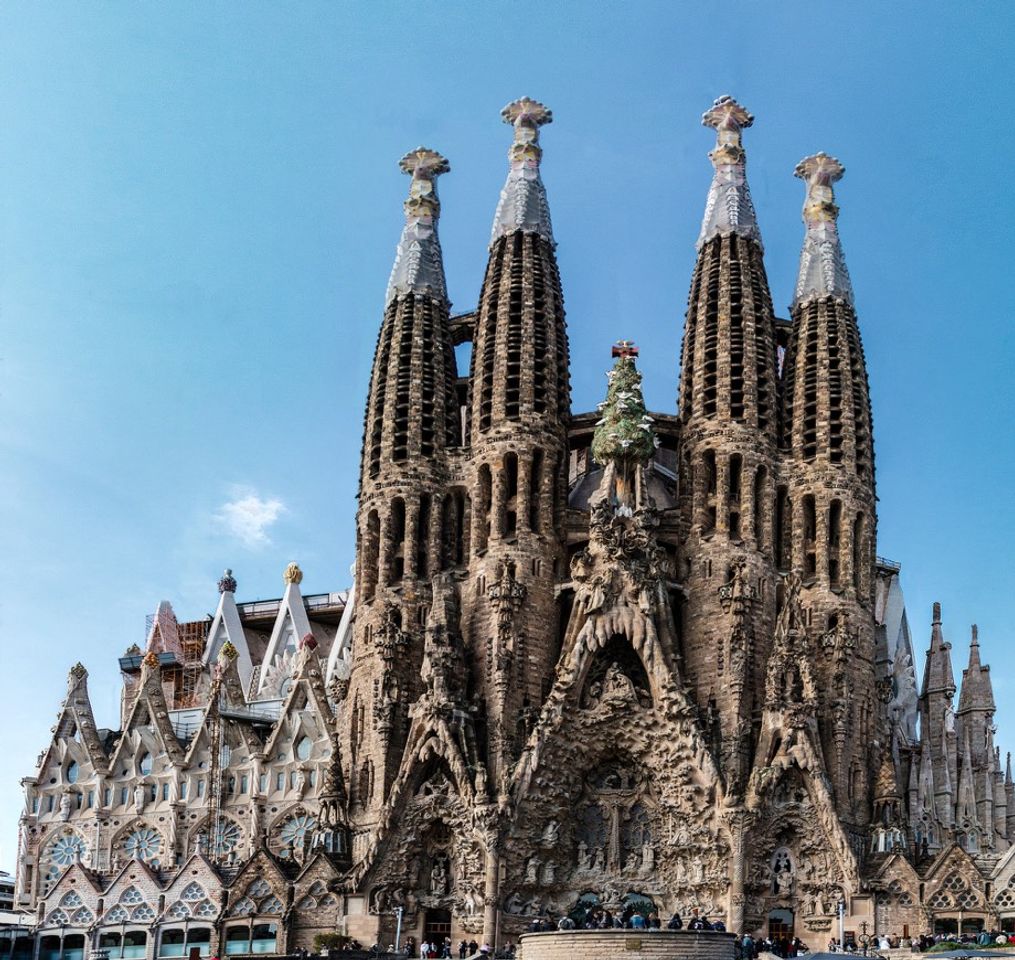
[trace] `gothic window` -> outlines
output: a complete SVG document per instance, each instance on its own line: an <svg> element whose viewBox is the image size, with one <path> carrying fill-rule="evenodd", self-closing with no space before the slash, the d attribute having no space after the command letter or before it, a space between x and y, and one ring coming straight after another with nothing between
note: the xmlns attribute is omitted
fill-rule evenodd
<svg viewBox="0 0 1015 960"><path fill-rule="evenodd" d="M205 898L205 892L202 886L196 882L192 882L184 888L181 894L181 900L189 902L194 902L199 901Z"/></svg>
<svg viewBox="0 0 1015 960"><path fill-rule="evenodd" d="M211 919L217 916L218 912L218 908L209 900L205 899L195 905L192 909L194 916L205 919Z"/></svg>
<svg viewBox="0 0 1015 960"><path fill-rule="evenodd" d="M828 554L827 558L830 584L833 589L838 587L840 575L840 562L839 555L841 539L841 529L842 507L840 500L832 500L829 509L828 532L828 540L827 544Z"/></svg>
<svg viewBox="0 0 1015 960"><path fill-rule="evenodd" d="M313 742L308 736L304 736L297 743L295 752L298 760L305 761L309 759L312 751Z"/></svg>
<svg viewBox="0 0 1015 960"><path fill-rule="evenodd" d="M80 896L76 891L71 891L61 898L59 906L71 909L79 907L83 905L83 901Z"/></svg>
<svg viewBox="0 0 1015 960"><path fill-rule="evenodd" d="M248 916L256 913L256 905L249 897L244 897L234 903L229 913L234 916Z"/></svg>
<svg viewBox="0 0 1015 960"><path fill-rule="evenodd" d="M69 917L63 910L57 909L50 913L46 918L46 924L56 926L54 925L66 926L69 922Z"/></svg>
<svg viewBox="0 0 1015 960"><path fill-rule="evenodd" d="M946 877L943 884L945 888L954 893L964 890L967 885L965 881L959 873L953 872Z"/></svg>
<svg viewBox="0 0 1015 960"><path fill-rule="evenodd" d="M282 905L277 897L272 896L260 903L258 912L261 914L280 914L282 911Z"/></svg>
<svg viewBox="0 0 1015 960"><path fill-rule="evenodd" d="M177 901L171 906L167 912L169 917L172 919L183 919L190 916L190 909L186 904L180 901Z"/></svg>
<svg viewBox="0 0 1015 960"><path fill-rule="evenodd" d="M155 919L155 911L147 904L143 904L132 911L132 920L140 922L150 921Z"/></svg>
<svg viewBox="0 0 1015 960"><path fill-rule="evenodd" d="M93 923L94 917L90 910L85 907L81 907L72 914L70 918L71 924L84 926Z"/></svg>
<svg viewBox="0 0 1015 960"><path fill-rule="evenodd" d="M317 906L317 901L312 897L306 896L297 903L297 910L314 910Z"/></svg>
<svg viewBox="0 0 1015 960"><path fill-rule="evenodd" d="M103 918L103 922L106 924L126 923L129 918L129 914L119 903L106 913Z"/></svg>
<svg viewBox="0 0 1015 960"><path fill-rule="evenodd" d="M976 908L979 904L979 896L975 891L967 890L957 895L956 900L960 908L967 910Z"/></svg>
<svg viewBox="0 0 1015 960"><path fill-rule="evenodd" d="M138 765L138 769L141 776L147 776L151 774L153 767L153 759L150 753L146 752L139 758Z"/></svg>
<svg viewBox="0 0 1015 960"><path fill-rule="evenodd" d="M79 764L75 761L71 761L68 765L66 769L65 779L68 784L73 784L77 782L79 775Z"/></svg>
<svg viewBox="0 0 1015 960"><path fill-rule="evenodd" d="M952 901L949 895L943 890L937 890L932 896L929 901L929 906L934 909L938 910L949 909L952 905Z"/></svg>
<svg viewBox="0 0 1015 960"><path fill-rule="evenodd" d="M777 489L774 522L774 537L776 566L780 572L789 572L792 562L792 502L789 496L787 487L781 486Z"/></svg>
<svg viewBox="0 0 1015 960"><path fill-rule="evenodd" d="M1015 896L1010 889L1004 889L997 894L994 899L994 903L998 909L1010 909L1015 908Z"/></svg>
<svg viewBox="0 0 1015 960"><path fill-rule="evenodd" d="M272 891L268 883L263 877L259 877L252 882L248 887L246 891L246 896L254 898L261 898L270 895Z"/></svg>
<svg viewBox="0 0 1015 960"><path fill-rule="evenodd" d="M130 906L134 906L144 903L144 898L138 888L131 886L126 889L122 894L120 898L120 903Z"/></svg>

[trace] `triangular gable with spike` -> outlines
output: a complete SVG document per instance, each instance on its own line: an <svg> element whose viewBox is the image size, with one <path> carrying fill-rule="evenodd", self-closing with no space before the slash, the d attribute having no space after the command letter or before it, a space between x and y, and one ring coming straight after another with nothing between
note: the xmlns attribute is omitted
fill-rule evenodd
<svg viewBox="0 0 1015 960"><path fill-rule="evenodd" d="M282 699L289 690L300 639L312 631L306 612L299 586L302 580L302 571L293 563L287 567L283 577L286 585L262 664L258 682L257 699Z"/></svg>
<svg viewBox="0 0 1015 960"><path fill-rule="evenodd" d="M41 759L38 768L40 781L45 773L53 764L59 764L62 770L68 755L79 764L86 759L100 774L108 773L109 761L98 737L87 685L88 673L81 663L76 663L68 675L68 691L60 709L51 742Z"/></svg>
<svg viewBox="0 0 1015 960"><path fill-rule="evenodd" d="M228 653L230 646L234 652L239 674L244 690L248 689L253 670L252 660L235 599L236 580L232 577L232 571L227 569L218 584L220 600L209 630L203 660L205 666L215 663L224 648Z"/></svg>
<svg viewBox="0 0 1015 960"><path fill-rule="evenodd" d="M151 736L167 755L172 763L178 765L184 760L185 752L173 730L168 713L168 708L161 682L161 671L156 654L150 650L142 661L141 678L136 697L130 709L124 729L110 762L110 767L115 769L126 752L136 752L140 744Z"/></svg>
<svg viewBox="0 0 1015 960"><path fill-rule="evenodd" d="M264 756L273 756L276 745L284 730L291 733L300 727L303 719L301 714L306 713L319 718L324 728L316 735L327 737L334 718L324 684L320 661L316 649L316 642L310 633L300 639L295 661L292 666L291 683L280 712L279 719L273 728L264 747Z"/></svg>
<svg viewBox="0 0 1015 960"><path fill-rule="evenodd" d="M351 650L356 609L356 594L355 590L356 574L355 562L350 568L350 575L353 585L347 593L343 612L335 638L330 648L325 675L325 681L329 686L336 678L347 679L351 668Z"/></svg>

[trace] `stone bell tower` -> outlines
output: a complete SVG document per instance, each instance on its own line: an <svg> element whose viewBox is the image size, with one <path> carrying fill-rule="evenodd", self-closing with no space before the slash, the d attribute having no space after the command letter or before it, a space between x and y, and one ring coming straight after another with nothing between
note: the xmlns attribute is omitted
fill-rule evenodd
<svg viewBox="0 0 1015 960"><path fill-rule="evenodd" d="M763 664L774 619L777 575L773 523L776 477L777 381L775 323L764 265L761 237L746 177L742 131L753 124L753 116L731 97L723 96L703 115L703 124L716 129L717 143L710 155L714 169L701 230L684 331L679 404L682 426L680 481L684 566L678 573L687 591L681 626L684 669L701 712L709 718L711 742L717 745L728 790L741 792L749 767L753 733L751 722L763 680ZM738 579L738 603L731 603L735 574Z"/></svg>
<svg viewBox="0 0 1015 960"><path fill-rule="evenodd" d="M472 356L470 423L472 490L470 585L463 599L463 632L471 649L476 695L485 705L490 780L495 794L504 792L504 778L527 733L525 718L533 716L547 691L557 656L554 581L563 561L562 535L566 438L570 399L564 308L546 193L540 175L539 129L553 119L549 108L524 97L506 106L501 115L514 131L509 170L494 219L488 265L480 294Z"/></svg>
<svg viewBox="0 0 1015 960"><path fill-rule="evenodd" d="M819 711L822 744L839 814L845 824L859 827L868 822L873 774L880 760L871 743L884 735L879 724L881 707L875 687L873 597L875 574L875 494L871 412L866 368L854 306L854 297L839 238L833 188L845 169L835 158L820 152L801 161L794 172L807 186L803 215L806 231L791 314L793 324L784 364L783 444L788 460L777 506L782 560L800 572L803 604L808 610L810 633L819 638L819 685L823 696Z"/></svg>
<svg viewBox="0 0 1015 960"><path fill-rule="evenodd" d="M428 602L429 582L438 567L441 537L439 507L445 482L447 450L461 437L454 398L455 362L448 326L449 305L437 225L440 212L436 178L450 169L447 161L437 152L420 147L404 156L399 167L411 177L409 196L404 205L406 222L396 251L372 372L365 419L357 525L356 613L347 727L342 751L348 762L350 812L356 827L367 827L375 821L400 760L408 723L407 705L418 697L423 650L422 622Z"/></svg>

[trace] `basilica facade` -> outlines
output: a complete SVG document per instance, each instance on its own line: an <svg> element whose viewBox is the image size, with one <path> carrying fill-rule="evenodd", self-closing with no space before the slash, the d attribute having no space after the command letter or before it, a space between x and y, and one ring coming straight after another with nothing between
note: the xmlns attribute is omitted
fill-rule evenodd
<svg viewBox="0 0 1015 960"><path fill-rule="evenodd" d="M411 181L366 401L353 585L347 592L303 595L301 569L288 565L280 600L242 604L231 572L221 578L214 616L181 623L166 602L151 616L145 642L123 653L121 715L106 729L92 714L85 667L74 665L53 735L25 786L16 901L37 917L38 935L23 947L48 960L100 948L119 958L291 952L335 931L382 947L408 935L507 943L538 917L604 907L723 917L731 931L797 936L820 948L831 936L1015 926L1015 786L993 742L994 702L975 627L959 686L937 606L924 671L919 680L896 564L878 558L872 412L854 295L838 234L834 187L844 167L824 152L802 159L804 240L789 320L776 317L769 292L761 233L748 186L743 135L754 119L737 101L722 96L702 118L717 136L678 364L674 343L674 411L646 410L634 344L618 341L598 410L571 411L568 335L547 197L540 173L546 106L524 97L502 111L514 134L475 312L451 314L438 235L438 177L450 169L442 155L419 147L400 161ZM471 344L468 370L456 368L456 348Z"/></svg>

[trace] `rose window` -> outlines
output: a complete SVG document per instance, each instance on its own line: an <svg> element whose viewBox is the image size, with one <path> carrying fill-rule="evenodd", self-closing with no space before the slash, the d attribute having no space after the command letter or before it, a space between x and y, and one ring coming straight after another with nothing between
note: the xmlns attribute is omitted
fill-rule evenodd
<svg viewBox="0 0 1015 960"><path fill-rule="evenodd" d="M285 847L301 848L304 844L305 839L313 832L317 825L316 817L309 814L297 814L287 820L282 826L279 832L279 837Z"/></svg>
<svg viewBox="0 0 1015 960"><path fill-rule="evenodd" d="M239 825L231 820L223 819L214 831L214 853L218 855L227 854L236 849L242 837L242 831ZM199 842L204 849L208 846L209 829L205 827L198 835Z"/></svg>
<svg viewBox="0 0 1015 960"><path fill-rule="evenodd" d="M157 867L162 845L162 838L160 833L151 827L141 827L134 830L124 841L124 850L128 858L142 860Z"/></svg>
<svg viewBox="0 0 1015 960"><path fill-rule="evenodd" d="M76 834L68 833L56 838L50 845L47 859L50 865L47 877L51 878L56 876L65 868L84 859L86 851L85 841Z"/></svg>

